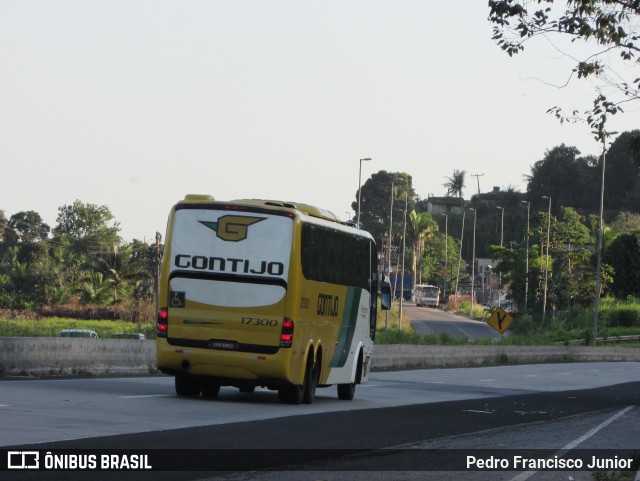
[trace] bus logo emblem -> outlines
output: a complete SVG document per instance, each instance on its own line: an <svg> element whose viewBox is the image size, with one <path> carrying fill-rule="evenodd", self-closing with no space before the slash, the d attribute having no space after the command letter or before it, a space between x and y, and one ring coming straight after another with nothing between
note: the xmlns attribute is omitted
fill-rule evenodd
<svg viewBox="0 0 640 481"><path fill-rule="evenodd" d="M217 222L199 221L200 223L216 232L217 237L223 240L235 242L241 241L247 238L248 231L248 227L265 219L262 217L257 217L239 216L227 215L219 218Z"/></svg>

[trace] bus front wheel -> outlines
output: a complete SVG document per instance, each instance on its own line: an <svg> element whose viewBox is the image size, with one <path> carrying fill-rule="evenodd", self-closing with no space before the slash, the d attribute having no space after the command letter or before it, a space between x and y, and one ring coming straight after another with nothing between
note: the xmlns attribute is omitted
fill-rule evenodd
<svg viewBox="0 0 640 481"><path fill-rule="evenodd" d="M337 388L338 396L339 400L353 400L355 395L356 383L342 384L338 384Z"/></svg>

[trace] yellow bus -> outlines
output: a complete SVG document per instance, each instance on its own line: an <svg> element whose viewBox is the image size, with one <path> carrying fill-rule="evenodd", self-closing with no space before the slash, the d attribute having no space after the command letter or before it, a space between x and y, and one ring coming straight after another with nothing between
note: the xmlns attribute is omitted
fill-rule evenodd
<svg viewBox="0 0 640 481"><path fill-rule="evenodd" d="M390 284L377 270L376 244L370 234L341 222L330 212L308 205L262 200L215 201L212 196L188 195L170 211L159 283L159 308L157 324L157 366L162 372L175 376L175 391L180 396L217 397L221 386L235 386L243 392L253 392L257 386L277 390L280 401L294 404L313 403L317 387L337 385L338 399L353 399L356 385L367 381L371 364L379 291L383 309L390 309Z"/></svg>

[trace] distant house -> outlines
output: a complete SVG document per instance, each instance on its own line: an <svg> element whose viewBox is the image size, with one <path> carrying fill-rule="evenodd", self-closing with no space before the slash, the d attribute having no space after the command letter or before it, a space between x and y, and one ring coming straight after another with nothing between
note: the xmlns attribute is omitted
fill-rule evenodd
<svg viewBox="0 0 640 481"><path fill-rule="evenodd" d="M426 202L427 212L433 215L446 214L454 214L461 215L463 212L463 207L468 202L456 197L429 197Z"/></svg>

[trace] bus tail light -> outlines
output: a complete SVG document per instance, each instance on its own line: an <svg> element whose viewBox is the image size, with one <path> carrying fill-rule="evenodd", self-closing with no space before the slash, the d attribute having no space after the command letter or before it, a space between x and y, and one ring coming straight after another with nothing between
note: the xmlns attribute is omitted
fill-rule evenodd
<svg viewBox="0 0 640 481"><path fill-rule="evenodd" d="M294 331L294 321L288 318L284 318L282 330L280 338L280 347L289 348L292 346L293 335Z"/></svg>
<svg viewBox="0 0 640 481"><path fill-rule="evenodd" d="M158 311L157 322L157 338L166 338L168 330L168 308L162 308Z"/></svg>

